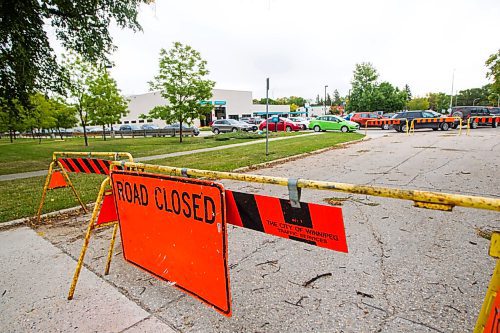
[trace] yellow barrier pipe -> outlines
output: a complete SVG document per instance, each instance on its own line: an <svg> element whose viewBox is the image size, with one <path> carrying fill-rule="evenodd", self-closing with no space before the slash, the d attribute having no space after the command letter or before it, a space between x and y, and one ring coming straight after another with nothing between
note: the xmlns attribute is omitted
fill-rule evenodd
<svg viewBox="0 0 500 333"><path fill-rule="evenodd" d="M473 332L476 333L484 333L484 326L485 326L491 310L494 301L497 293L500 292L500 260L496 259L496 266L493 273L491 280L486 293L485 299L482 306L476 322L475 328Z"/></svg>
<svg viewBox="0 0 500 333"><path fill-rule="evenodd" d="M448 210L455 206L459 206L487 210L500 211L500 199L483 197L414 190L408 190L375 186L359 185L344 183L299 179L297 183L297 187L304 188L342 192L391 198L414 201L415 205L431 209ZM187 176L202 177L207 177L213 179L224 179L287 186L289 178L246 174L193 169L185 169ZM145 170L163 172L182 176L182 168L128 162L112 162L110 169L113 170L113 166L122 166L140 171Z"/></svg>
<svg viewBox="0 0 500 333"><path fill-rule="evenodd" d="M109 247L107 259L104 275L108 275L109 273L114 247L117 232L118 228L118 223L115 223L113 228L112 235L110 243L110 247Z"/></svg>
<svg viewBox="0 0 500 333"><path fill-rule="evenodd" d="M86 233L82 247L82 249L79 257L70 288L67 299L69 300L73 299L74 294L75 290L83 263L83 262L90 239L92 231L95 227L95 222L98 218L98 214L102 205L104 193L106 186L110 183L110 178L106 177L104 181L102 182L94 208Z"/></svg>
<svg viewBox="0 0 500 333"><path fill-rule="evenodd" d="M40 224L41 216L41 214L46 196L51 176L52 176L53 168L55 163L53 160L49 165L48 174L47 174L42 193L42 195L41 199L37 213L37 224Z"/></svg>
<svg viewBox="0 0 500 333"><path fill-rule="evenodd" d="M53 152L53 160L54 160L58 157L69 157L73 156L88 157L114 157L115 159L118 157L122 157L126 158L130 161L132 162L133 158L131 154L126 152L111 152L113 153L107 152Z"/></svg>

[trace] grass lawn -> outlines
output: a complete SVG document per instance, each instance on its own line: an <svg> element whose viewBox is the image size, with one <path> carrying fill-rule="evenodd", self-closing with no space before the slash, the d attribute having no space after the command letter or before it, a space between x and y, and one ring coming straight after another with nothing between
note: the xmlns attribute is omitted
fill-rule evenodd
<svg viewBox="0 0 500 333"><path fill-rule="evenodd" d="M224 171L230 171L236 168L278 159L333 146L340 143L356 140L364 136L357 133L329 133L319 135L293 138L269 143L270 153L266 160L264 143L205 153L201 153L159 160L155 160L149 163ZM7 221L36 214L45 177L34 177L32 178L0 182L0 196L2 200L0 204L0 222ZM95 201L100 183L104 179L101 175L75 174L69 174L84 202L90 203ZM43 213L79 205L70 189L57 189L49 191Z"/></svg>
<svg viewBox="0 0 500 333"><path fill-rule="evenodd" d="M0 139L0 175L47 169L54 151L71 151L82 152L97 151L120 152L129 152L134 157L139 157L205 148L238 143L244 140L255 140L265 138L265 135L254 133L228 133L207 137L184 137L182 145L177 137L120 138L109 139L105 141L100 138L89 138L89 147L85 147L83 138L70 138L63 141L55 139L42 139L42 143L38 145L38 140L28 139L17 139L12 145L7 137ZM308 132L285 133L280 131L279 133L270 133L270 137L277 137L303 134Z"/></svg>
<svg viewBox="0 0 500 333"><path fill-rule="evenodd" d="M182 167L204 169L220 171L230 171L242 167L261 163L313 151L324 148L333 146L337 144L354 140L361 138L363 135L356 133L338 133L328 132L320 135L289 139L275 142L269 142L269 156L265 156L265 143L260 143L252 145L211 152L182 156L182 158L175 157L151 161L147 163L155 164Z"/></svg>

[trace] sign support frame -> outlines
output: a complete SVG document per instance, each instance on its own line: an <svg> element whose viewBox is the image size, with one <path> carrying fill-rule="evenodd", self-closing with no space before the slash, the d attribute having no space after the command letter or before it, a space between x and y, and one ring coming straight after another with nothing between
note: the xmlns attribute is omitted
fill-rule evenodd
<svg viewBox="0 0 500 333"><path fill-rule="evenodd" d="M87 228L79 258L77 264L70 287L67 299L72 301L83 263L89 244L92 233L95 229L108 226L113 225L112 235L108 252L104 275L108 275L111 263L114 246L118 229L118 225L117 221L96 225L96 222L103 203L103 199L106 189L110 184L110 177L107 177L101 184L100 188L92 214L90 221Z"/></svg>

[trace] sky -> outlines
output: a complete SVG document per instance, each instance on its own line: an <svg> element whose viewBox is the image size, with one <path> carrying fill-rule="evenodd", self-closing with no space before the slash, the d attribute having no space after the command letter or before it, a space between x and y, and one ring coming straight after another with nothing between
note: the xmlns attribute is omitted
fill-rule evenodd
<svg viewBox="0 0 500 333"><path fill-rule="evenodd" d="M451 92L453 72L455 91L487 85L485 62L488 56L500 48L500 1L496 0L411 0L351 0L347 1L293 0L158 0L152 5L141 5L138 19L144 31L135 33L112 26L111 31L118 50L111 57L114 63L111 73L125 95L149 92L148 83L158 71L159 50L171 48L174 41L193 46L208 63L209 78L216 82L216 89L251 90L254 98L265 97L265 79L270 78L270 97L297 96L313 99L319 94L323 97L325 84L330 94L335 89L347 96L356 62L371 62L379 73L379 81L387 81L401 88L408 83L414 96L423 96L429 92Z"/></svg>

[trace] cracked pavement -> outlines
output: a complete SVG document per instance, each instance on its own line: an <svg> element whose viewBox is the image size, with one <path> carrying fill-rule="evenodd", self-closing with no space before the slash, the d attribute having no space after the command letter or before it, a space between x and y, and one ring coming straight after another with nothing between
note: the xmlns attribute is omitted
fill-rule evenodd
<svg viewBox="0 0 500 333"><path fill-rule="evenodd" d="M415 208L407 201L324 191L302 190L302 201L326 204L325 198L341 199L349 249L348 255L228 225L228 240L233 317L225 318L194 299L124 262L118 237L110 275L103 276L107 246L112 229L100 230L91 240L85 263L88 269L145 310L155 319L180 332L472 332L495 263L488 255L488 241L476 235L475 228L498 227L500 220L498 212L459 208L447 213ZM482 128L471 131L471 136L456 136L454 132L417 131L412 137L392 131L368 131L379 134L372 139L298 160L251 172L257 174L437 191L499 198L500 181L497 170L500 163L500 129ZM48 223L36 229L37 233L74 259L78 257L88 219L88 215ZM224 181L225 186L230 189L287 198L287 189L280 186ZM82 297L78 285L74 299ZM270 149L279 149L279 143L273 143ZM321 275L310 284L305 283Z"/></svg>

